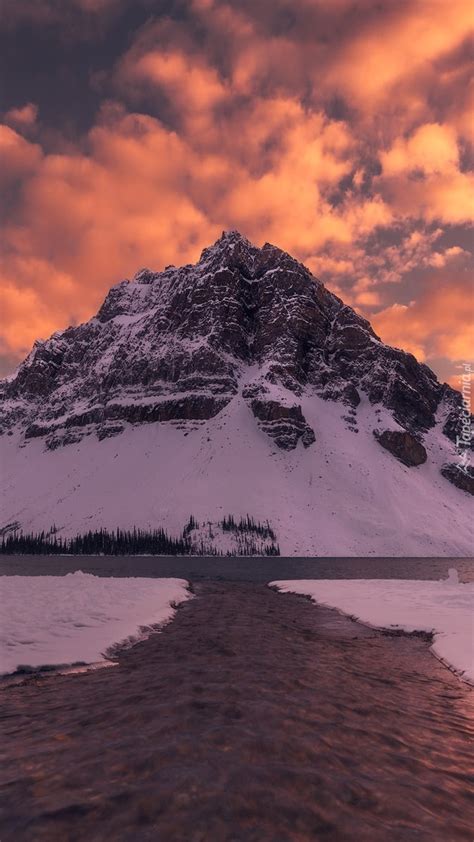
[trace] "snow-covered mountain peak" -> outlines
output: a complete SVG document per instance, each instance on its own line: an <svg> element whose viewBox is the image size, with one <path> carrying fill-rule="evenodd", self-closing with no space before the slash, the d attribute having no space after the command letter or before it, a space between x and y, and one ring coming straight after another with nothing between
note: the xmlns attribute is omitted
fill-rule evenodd
<svg viewBox="0 0 474 842"><path fill-rule="evenodd" d="M148 268L143 268L138 271L134 275L130 282L131 283L142 285L147 285L152 283L158 277L158 273L154 272ZM126 281L121 283L127 283Z"/></svg>
<svg viewBox="0 0 474 842"><path fill-rule="evenodd" d="M261 280L266 273L281 270L293 269L300 272L305 269L300 263L284 251L270 243L266 243L260 248L251 243L248 239L235 230L223 232L221 236L213 245L204 249L197 265L208 271L215 271L227 269L238 274L241 282L252 282Z"/></svg>
<svg viewBox="0 0 474 842"><path fill-rule="evenodd" d="M236 231L228 231L203 252L198 264L156 272L147 268L139 270L131 281L123 281L111 288L96 317L84 324L61 332L36 345L15 376L0 386L6 400L0 420L2 430L21 428L27 438L44 435L49 446L58 444L57 432L67 426L64 443L81 435L92 423L98 431L111 415L118 430L118 420L137 420L137 405L148 406L143 420L153 420L152 403L161 406L170 399L181 398L181 419L204 419L221 410L223 402L242 389L248 399L264 398L279 386L293 394L295 404L305 390L356 407L365 392L371 405L381 404L392 412L394 421L416 436L435 426L435 414L444 398L451 406L446 432L453 440L461 406L458 394L439 384L433 372L410 355L384 345L366 320L325 289L302 264L280 249L267 243L259 249ZM244 366L253 366L257 371L252 384L244 377Z"/></svg>
<svg viewBox="0 0 474 842"><path fill-rule="evenodd" d="M231 229L229 230L224 230L219 238L215 242L214 244L204 248L201 254L200 261L205 260L209 254L226 251L231 252L236 248L246 249L246 250L255 252L259 250L243 235L237 229Z"/></svg>
<svg viewBox="0 0 474 842"><path fill-rule="evenodd" d="M151 435L179 450L191 439L194 443L189 456L193 465L221 465L215 449L226 450L238 473L246 462L242 448L254 454L261 471L276 454L285 454L283 484L297 465L306 465L316 485L333 463L335 445L347 467L337 469L338 482L347 482L359 450L379 468L392 473L413 471L412 487L431 495L434 475L441 490L465 497L464 491L452 489L447 480L468 491L473 478L457 469L455 443L463 430L464 412L461 394L439 383L433 372L404 351L384 345L369 323L329 291L297 260L270 243L258 248L233 230L205 249L196 265L170 266L161 272L141 268L133 277L112 287L95 317L37 344L14 375L0 383L0 441L11 453L41 452L48 463L53 454L67 453L64 464L85 448L93 449L98 465L112 443L118 455L132 441L150 442ZM369 482L373 466L361 469ZM431 476L424 486L416 476ZM221 437L227 424L230 436Z"/></svg>

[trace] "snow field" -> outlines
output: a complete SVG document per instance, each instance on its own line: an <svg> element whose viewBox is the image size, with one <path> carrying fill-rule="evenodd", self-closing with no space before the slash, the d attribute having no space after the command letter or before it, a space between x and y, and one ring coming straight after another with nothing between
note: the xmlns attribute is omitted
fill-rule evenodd
<svg viewBox="0 0 474 842"><path fill-rule="evenodd" d="M313 395L302 398L302 411L316 435L316 442L306 450L300 443L294 451L282 452L258 426L241 392L214 418L185 433L170 423L129 425L121 435L100 441L92 434L78 443L47 452L41 439L30 440L24 447L16 436L0 438L0 524L18 523L25 533L50 530L54 523L64 538L103 527L109 530L164 527L170 535L179 535L191 514L198 520L216 522L231 513L236 519L249 515L262 522L268 520L276 535L283 556L347 556L462 557L472 555L474 536L470 515L471 497L442 478L439 469L444 462L453 461L453 445L436 427L424 436L429 455L429 462L416 468L407 468L379 445L372 432L376 425L383 429L397 426L386 409L375 411L364 395L357 411L358 434L350 431L342 416L346 410L341 405ZM258 374L251 368L242 378L242 388Z"/></svg>

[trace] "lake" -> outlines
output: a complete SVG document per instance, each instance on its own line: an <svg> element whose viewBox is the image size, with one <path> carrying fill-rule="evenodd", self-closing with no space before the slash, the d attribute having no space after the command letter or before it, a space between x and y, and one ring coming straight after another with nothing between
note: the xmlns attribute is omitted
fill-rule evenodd
<svg viewBox="0 0 474 842"><path fill-rule="evenodd" d="M236 581L261 583L279 579L398 578L405 579L439 579L447 577L449 568L456 567L461 582L474 581L474 558L309 558L279 557L275 558L249 557L216 557L88 556L0 556L0 575L62 575L79 570L100 576L127 577L131 576L150 577L177 577L197 581Z"/></svg>

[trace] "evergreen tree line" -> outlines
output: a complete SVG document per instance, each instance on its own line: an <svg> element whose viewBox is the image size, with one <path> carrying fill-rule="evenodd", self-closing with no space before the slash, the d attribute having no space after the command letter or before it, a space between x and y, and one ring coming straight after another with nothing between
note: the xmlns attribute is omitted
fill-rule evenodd
<svg viewBox="0 0 474 842"><path fill-rule="evenodd" d="M263 524L248 515L236 522L232 514L223 518L219 525L221 526L224 531L230 531L242 533L252 533L259 536L264 539L269 539L274 542L276 540L276 536L269 523L268 520Z"/></svg>
<svg viewBox="0 0 474 842"><path fill-rule="evenodd" d="M162 529L147 531L135 528L131 531L119 529L111 532L105 529L95 530L70 538L63 538L54 532L48 533L44 532L33 534L14 533L3 537L0 546L0 554L27 554L124 555L148 554L155 555L189 555L193 550L190 540L184 533L178 538L172 538Z"/></svg>
<svg viewBox="0 0 474 842"><path fill-rule="evenodd" d="M172 538L162 528L150 531L135 528L131 530L117 529L113 531L103 529L92 531L70 538L61 537L54 526L49 532L44 532L25 534L17 530L1 537L0 554L26 554L55 555L60 554L83 555L197 555L222 556L221 552L211 544L207 545L203 539L198 544L191 540L190 533L200 526L192 515L179 538ZM238 555L248 556L255 555L278 556L280 552L275 535L269 524L263 525L249 517L236 523L232 515L223 519L219 524L224 531L234 531L238 537ZM271 540L271 544L260 549L255 539L257 535L261 538ZM234 555L230 551L226 555Z"/></svg>
<svg viewBox="0 0 474 842"><path fill-rule="evenodd" d="M280 550L279 545L273 542L263 547L257 544L253 538L244 535L244 538L238 541L238 552L227 551L225 554L220 551L213 545L207 545L203 539L198 544L193 546L193 554L200 556L220 557L247 556L280 556Z"/></svg>

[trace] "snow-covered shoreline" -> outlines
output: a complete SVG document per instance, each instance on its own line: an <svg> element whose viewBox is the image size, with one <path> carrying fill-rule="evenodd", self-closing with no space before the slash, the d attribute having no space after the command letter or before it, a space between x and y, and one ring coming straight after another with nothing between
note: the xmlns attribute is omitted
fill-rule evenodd
<svg viewBox="0 0 474 842"><path fill-rule="evenodd" d="M150 632L173 618L176 605L190 597L187 580L182 579L112 578L100 577L78 571L64 576L0 576L0 675L9 675L22 668L56 667L77 664L96 664L105 660L109 663L115 649L146 639Z"/></svg>
<svg viewBox="0 0 474 842"><path fill-rule="evenodd" d="M10 675L23 668L32 669L67 667L105 662L109 664L118 650L144 639L155 629L172 619L176 605L190 597L187 580L179 578L107 577L77 571L63 575L14 575L0 576L0 675ZM452 570L448 579L439 581L404 579L313 579L273 581L269 584L282 592L308 595L315 602L335 609L369 626L412 633L418 631L432 635L432 651L435 656L465 680L474 684L474 583L459 583L456 572Z"/></svg>
<svg viewBox="0 0 474 842"><path fill-rule="evenodd" d="M434 655L448 667L466 681L474 685L474 583L459 583L454 571L447 580L431 581L383 579L347 580L298 580L274 581L269 584L284 593L294 593L309 596L314 602L337 610L365 624L379 629L398 630L410 633L418 631L434 635L431 649Z"/></svg>

